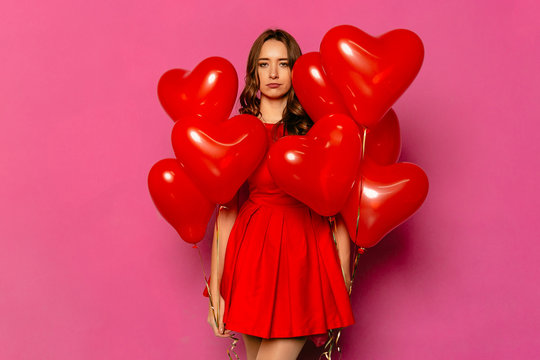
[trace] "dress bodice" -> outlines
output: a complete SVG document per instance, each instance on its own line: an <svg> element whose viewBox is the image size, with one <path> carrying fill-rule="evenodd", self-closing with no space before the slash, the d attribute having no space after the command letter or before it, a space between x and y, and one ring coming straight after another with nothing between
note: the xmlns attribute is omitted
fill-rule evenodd
<svg viewBox="0 0 540 360"><path fill-rule="evenodd" d="M248 177L249 191L249 200L250 200L256 203L262 203L270 205L283 206L305 206L303 203L289 195L279 188L272 178L268 168L268 156L269 150L275 141L272 137L272 130L275 124L264 123L267 133L269 146L262 160L256 170ZM279 124L276 130L277 138L284 136L284 128L283 124Z"/></svg>

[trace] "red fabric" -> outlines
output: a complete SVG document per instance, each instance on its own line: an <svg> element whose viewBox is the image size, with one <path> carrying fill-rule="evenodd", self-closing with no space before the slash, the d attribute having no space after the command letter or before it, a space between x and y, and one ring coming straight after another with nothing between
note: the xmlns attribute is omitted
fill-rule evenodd
<svg viewBox="0 0 540 360"><path fill-rule="evenodd" d="M242 333L267 338L292 337L315 335L309 338L318 346L322 345L328 329L350 326L355 322L330 227L328 221L294 198L280 190L273 181L267 167L267 154L256 170L248 179L250 195L239 211L238 216L229 236L224 263L224 269L221 284L221 293L225 300L224 320L225 328ZM270 139L272 125L266 125ZM284 132L281 126L277 134Z"/></svg>

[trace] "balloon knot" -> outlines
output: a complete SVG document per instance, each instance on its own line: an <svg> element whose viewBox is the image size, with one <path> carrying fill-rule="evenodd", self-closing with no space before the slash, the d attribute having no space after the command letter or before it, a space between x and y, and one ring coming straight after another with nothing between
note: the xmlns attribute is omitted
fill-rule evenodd
<svg viewBox="0 0 540 360"><path fill-rule="evenodd" d="M196 244L194 244L192 248L196 249L197 248L198 248Z"/></svg>
<svg viewBox="0 0 540 360"><path fill-rule="evenodd" d="M360 254L364 254L366 250L365 248L361 247L359 248L358 249L358 253Z"/></svg>

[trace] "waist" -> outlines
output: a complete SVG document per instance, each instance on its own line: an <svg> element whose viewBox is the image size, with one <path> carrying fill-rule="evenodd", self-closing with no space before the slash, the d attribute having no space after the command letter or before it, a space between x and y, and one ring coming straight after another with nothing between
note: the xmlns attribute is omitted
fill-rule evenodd
<svg viewBox="0 0 540 360"><path fill-rule="evenodd" d="M308 207L306 205L295 198L285 193L274 194L268 193L251 193L247 200L253 203L258 204L262 204L272 206L295 207Z"/></svg>

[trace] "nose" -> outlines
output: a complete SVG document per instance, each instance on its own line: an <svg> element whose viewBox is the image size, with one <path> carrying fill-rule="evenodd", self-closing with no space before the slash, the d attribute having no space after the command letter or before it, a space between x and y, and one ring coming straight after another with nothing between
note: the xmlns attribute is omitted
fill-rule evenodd
<svg viewBox="0 0 540 360"><path fill-rule="evenodd" d="M276 64L272 64L274 65L271 65L269 76L272 79L277 79L279 77L277 69L277 65Z"/></svg>

